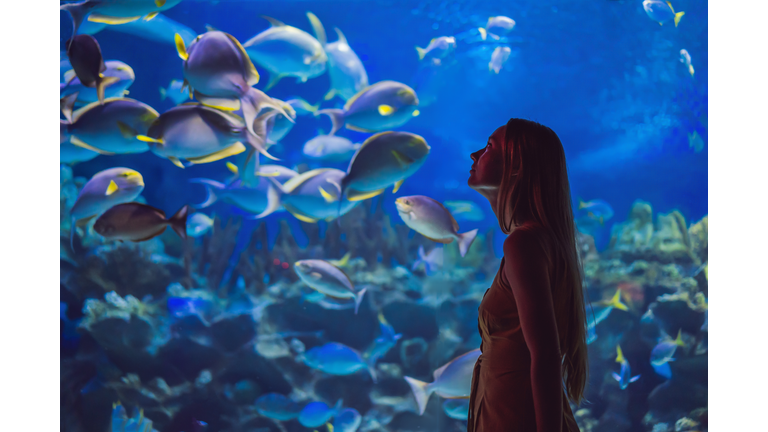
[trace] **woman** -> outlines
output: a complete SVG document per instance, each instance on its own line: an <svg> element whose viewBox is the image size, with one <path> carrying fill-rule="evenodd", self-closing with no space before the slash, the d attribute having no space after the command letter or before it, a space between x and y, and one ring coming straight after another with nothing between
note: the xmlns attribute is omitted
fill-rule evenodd
<svg viewBox="0 0 768 432"><path fill-rule="evenodd" d="M478 328L482 337L481 354L474 368L467 432L578 432L568 399L581 403L587 376L586 316L582 293L582 271L576 247L575 232L564 152L558 136L548 127L523 119L510 119L506 125L499 128L491 135L485 148L470 155L473 161L468 185L488 199L503 231L508 236L504 243L504 256L494 282L485 294L479 308Z"/></svg>

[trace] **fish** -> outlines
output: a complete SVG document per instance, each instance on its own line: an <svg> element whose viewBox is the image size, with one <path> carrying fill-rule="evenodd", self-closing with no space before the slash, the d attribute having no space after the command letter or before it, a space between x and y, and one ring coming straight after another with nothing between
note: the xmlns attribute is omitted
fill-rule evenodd
<svg viewBox="0 0 768 432"><path fill-rule="evenodd" d="M271 182L265 178L261 179L259 184L252 186L247 186L239 179L227 184L220 183L213 180L201 178L190 179L191 183L203 184L206 188L207 196L205 201L194 206L196 209L205 208L220 200L236 206L241 209L248 212L257 214L256 218L261 218L275 211L272 207L279 207L279 202L270 204L270 200L275 201L279 200L277 192ZM269 213L265 213L269 208Z"/></svg>
<svg viewBox="0 0 768 432"><path fill-rule="evenodd" d="M361 146L361 144L355 144L346 138L334 135L324 135L320 134L306 142L302 151L304 155L311 159L327 162L345 162L350 160L353 155Z"/></svg>
<svg viewBox="0 0 768 432"><path fill-rule="evenodd" d="M378 317L380 328L380 336L376 338L369 348L363 353L363 358L367 358L369 362L375 363L378 359L382 357L392 348L396 345L398 340L402 338L403 334L396 334L393 328L386 320L383 314L379 312Z"/></svg>
<svg viewBox="0 0 768 432"><path fill-rule="evenodd" d="M489 35L495 40L499 40L501 35L505 35L515 27L516 23L513 19L505 16L495 16L493 17L489 17L485 27L478 28L482 40L486 40Z"/></svg>
<svg viewBox="0 0 768 432"><path fill-rule="evenodd" d="M406 132L387 131L376 134L366 139L351 159L346 174L340 182L342 197L346 196L349 201L359 201L379 195L389 186L394 186L393 193L397 192L404 181L424 164L431 148L421 136Z"/></svg>
<svg viewBox="0 0 768 432"><path fill-rule="evenodd" d="M168 220L163 211L148 205L133 202L115 205L99 216L94 225L94 231L106 239L113 240L139 242L151 239L163 233L169 225L182 239L186 239L186 220L189 206L184 206Z"/></svg>
<svg viewBox="0 0 768 432"><path fill-rule="evenodd" d="M686 67L690 75L693 77L695 72L693 66L692 67L691 57L687 50L685 49L681 49L680 52L680 62L684 64Z"/></svg>
<svg viewBox="0 0 768 432"><path fill-rule="evenodd" d="M198 36L192 29L161 14L157 14L150 20L137 20L125 23L113 25L109 25L105 27L108 30L128 34L152 41L159 42L170 45L175 45L175 35L178 33L186 44L190 44Z"/></svg>
<svg viewBox="0 0 768 432"><path fill-rule="evenodd" d="M187 101L190 100L190 96L188 92L183 89L184 80L173 79L166 88L159 87L161 98L161 102L167 98L171 99L176 106Z"/></svg>
<svg viewBox="0 0 768 432"><path fill-rule="evenodd" d="M214 221L212 218L202 213L197 212L192 214L188 219L187 226L187 235L193 237L201 237L212 228Z"/></svg>
<svg viewBox="0 0 768 432"><path fill-rule="evenodd" d="M631 378L631 371L629 362L625 359L622 353L621 349L619 345L617 345L617 357L615 361L621 364L620 374L613 372L612 373L613 378L619 383L622 390L626 389L630 383L637 381L641 375L637 375Z"/></svg>
<svg viewBox="0 0 768 432"><path fill-rule="evenodd" d="M301 280L310 287L328 296L344 299L352 298L355 302L355 314L357 314L359 307L368 286L357 289L349 278L342 270L326 261L317 259L308 259L294 262L294 270Z"/></svg>
<svg viewBox="0 0 768 432"><path fill-rule="evenodd" d="M590 344L597 340L598 336L596 332L596 326L592 325L589 325L587 329L586 343L589 345Z"/></svg>
<svg viewBox="0 0 768 432"><path fill-rule="evenodd" d="M511 53L511 49L507 46L500 46L495 48L491 56L490 62L488 63L489 71L492 71L497 74L500 72L503 66L507 61Z"/></svg>
<svg viewBox="0 0 768 432"><path fill-rule="evenodd" d="M220 110L196 103L184 103L165 112L152 122L146 134L138 136L138 140L149 144L150 150L157 155L168 159L181 168L185 168L179 159L184 159L193 164L209 163L247 151L245 143L271 159L275 159L263 147L266 136L265 125L267 119L278 112L270 110L255 120L257 133L253 134L248 131L242 118L230 112Z"/></svg>
<svg viewBox="0 0 768 432"><path fill-rule="evenodd" d="M302 406L288 397L278 393L269 393L259 397L255 403L256 410L263 416L272 419L282 421L288 421L299 417L302 410Z"/></svg>
<svg viewBox="0 0 768 432"><path fill-rule="evenodd" d="M600 199L597 199L586 202L579 199L578 210L586 210L588 217L600 223L601 227L604 223L604 222L612 218L614 214L614 211L608 203Z"/></svg>
<svg viewBox="0 0 768 432"><path fill-rule="evenodd" d="M87 17L88 21L113 25L134 21L139 19L150 20L160 12L167 10L178 4L182 0L133 0L129 1L121 0L86 0L81 2L62 4L59 9L69 12L73 22L73 34L77 34L81 24Z"/></svg>
<svg viewBox="0 0 768 432"><path fill-rule="evenodd" d="M128 88L132 85L135 79L135 74L132 68L124 62L116 60L109 60L104 62L106 69L101 73L106 77L115 77L119 80L110 83L104 87L104 98L117 98L125 96L128 92ZM60 98L78 92L77 103L86 104L98 101L98 96L97 89L83 85L72 68L64 73L64 82L60 83Z"/></svg>
<svg viewBox="0 0 768 432"><path fill-rule="evenodd" d="M420 61L427 57L437 61L439 65L440 59L444 58L453 52L456 48L456 39L452 36L443 36L432 39L426 48L422 48L416 45L416 49Z"/></svg>
<svg viewBox="0 0 768 432"><path fill-rule="evenodd" d="M328 58L327 67L331 84L329 91L324 96L325 101L331 100L337 95L346 101L369 85L368 77L365 68L360 59L348 43L346 38L339 28L333 27L338 37L337 41L332 43L327 42L326 34L321 22L313 13L307 11L307 16L313 28L316 37L322 46Z"/></svg>
<svg viewBox="0 0 768 432"><path fill-rule="evenodd" d="M268 120L267 127L268 132L267 137L267 144L271 145L277 143L285 137L292 129L295 123L297 112L291 104L294 103L307 109L306 105L310 105L306 101L302 100L283 101L273 98L274 102L281 107L288 117L279 112ZM310 109L315 107L309 106Z"/></svg>
<svg viewBox="0 0 768 432"><path fill-rule="evenodd" d="M418 258L414 263L411 270L414 270L421 265L424 265L425 271L428 276L439 270L443 264L443 247L436 247L431 250L429 254L425 254L424 248L420 244L418 252Z"/></svg>
<svg viewBox="0 0 768 432"><path fill-rule="evenodd" d="M128 417L126 410L119 402L113 404L110 423L111 427L110 431L139 432L151 432L155 431L152 420L145 417L143 409L137 409L132 417Z"/></svg>
<svg viewBox="0 0 768 432"><path fill-rule="evenodd" d="M442 406L444 411L447 416L453 419L466 421L469 416L469 399L448 399L443 402Z"/></svg>
<svg viewBox="0 0 768 432"><path fill-rule="evenodd" d="M138 153L142 153L149 150L147 143L136 140L140 135L148 133L150 127L159 117L158 112L151 107L134 99L124 98L112 98L99 102L94 102L73 112L73 105L79 94L75 93L61 99L61 108L66 120L60 120L60 143L70 143L79 147L105 155Z"/></svg>
<svg viewBox="0 0 768 432"><path fill-rule="evenodd" d="M445 201L443 204L451 213L458 222L464 220L469 221L482 221L485 217L484 213L477 204L471 201Z"/></svg>
<svg viewBox="0 0 768 432"><path fill-rule="evenodd" d="M652 365L653 368L656 373L661 376L667 379L671 379L672 375L670 364L666 362L662 364L657 366L658 365Z"/></svg>
<svg viewBox="0 0 768 432"><path fill-rule="evenodd" d="M377 382L375 366L375 360L368 359L364 359L358 351L343 344L336 342L330 342L320 346L307 350L299 359L309 367L332 375L342 376L352 374L362 369L366 369L370 375L374 383Z"/></svg>
<svg viewBox="0 0 768 432"><path fill-rule="evenodd" d="M330 432L356 432L362 423L362 417L358 411L353 408L345 408L337 413L334 417L332 431L329 427Z"/></svg>
<svg viewBox="0 0 768 432"><path fill-rule="evenodd" d="M268 70L270 74L270 79L265 89L267 91L276 85L279 80L285 77L296 77L298 82L305 82L309 79L320 75L325 71L328 58L322 46L318 40L304 31L267 16L261 16L269 22L270 27L247 41L243 46L251 60Z"/></svg>
<svg viewBox="0 0 768 432"><path fill-rule="evenodd" d="M469 398L471 390L471 383L474 366L481 354L479 348L460 355L434 371L432 383L423 382L407 376L403 377L409 385L413 393L417 403L420 415L424 413L429 397L433 392L444 398Z"/></svg>
<svg viewBox="0 0 768 432"><path fill-rule="evenodd" d="M421 195L399 197L395 202L398 213L407 226L433 241L446 244L456 240L459 247L460 255L464 257L477 235L478 229L459 234L459 225L448 210L439 202L429 197Z"/></svg>
<svg viewBox="0 0 768 432"><path fill-rule="evenodd" d="M115 167L98 172L92 176L80 191L70 211L72 225L72 237L76 226L81 226L91 219L101 214L115 205L132 201L140 195L144 188L143 177L139 172L129 168L121 167Z"/></svg>
<svg viewBox="0 0 768 432"><path fill-rule="evenodd" d="M312 293L302 295L300 299L300 303L307 301L316 304L325 309L330 310L342 310L353 309L355 305L354 301L349 301L337 299L333 297L327 296L317 291L313 291Z"/></svg>
<svg viewBox="0 0 768 432"><path fill-rule="evenodd" d="M318 427L329 422L342 408L342 401L340 398L334 407L330 407L324 402L317 401L311 402L304 406L299 415L298 418L299 423L306 427Z"/></svg>
<svg viewBox="0 0 768 432"><path fill-rule="evenodd" d="M609 300L604 300L594 303L598 308L592 308L592 315L593 319L590 320L588 315L588 327L593 327L595 326L607 318L610 313L614 308L626 311L628 311L628 307L623 303L621 301L621 289L617 289L613 297ZM597 309L597 313L593 312Z"/></svg>
<svg viewBox="0 0 768 432"><path fill-rule="evenodd" d="M318 115L323 114L328 115L332 123L331 135L335 134L342 126L355 131L371 133L392 129L402 126L412 118L419 115L418 106L419 102L415 91L410 87L397 81L385 80L371 85L361 90L347 101L342 109L327 109L319 110L314 114Z"/></svg>
<svg viewBox="0 0 768 432"><path fill-rule="evenodd" d="M99 153L94 151L83 148L70 143L69 141L60 143L60 163L72 165L93 159L99 155Z"/></svg>
<svg viewBox="0 0 768 432"><path fill-rule="evenodd" d="M271 207L264 211L265 216L282 205L284 209L303 222L314 223L320 220L330 221L347 213L359 204L359 201L354 201L342 198L340 183L345 176L343 171L331 168L322 168L305 172L287 181L282 185L274 179L270 178L275 186L278 193L278 198Z"/></svg>
<svg viewBox="0 0 768 432"><path fill-rule="evenodd" d="M694 152L698 153L702 151L704 147L704 142L700 135L699 135L697 131L688 134L688 138L689 148L693 148Z"/></svg>
<svg viewBox="0 0 768 432"><path fill-rule="evenodd" d="M649 18L657 22L661 25L670 20L674 20L675 26L676 28L685 12L675 12L673 6L669 1L655 0L644 0L642 4L645 11Z"/></svg>
<svg viewBox="0 0 768 432"><path fill-rule="evenodd" d="M673 340L665 335L666 339L661 341L652 349L650 359L651 364L655 366L660 366L665 363L676 360L673 357L678 346L686 346L681 337L681 333L682 329L680 329L678 333L677 338Z"/></svg>
<svg viewBox="0 0 768 432"><path fill-rule="evenodd" d="M120 79L115 76L107 76L102 73L106 71L106 66L101 51L100 47L96 39L89 35L76 35L66 42L68 58L72 66L73 74L65 74L65 86L77 77L81 85L87 87L96 89L97 97L98 101L103 103L105 98L105 89L110 85L118 82Z"/></svg>
<svg viewBox="0 0 768 432"><path fill-rule="evenodd" d="M271 108L286 117L291 118L277 102L263 92L252 87L259 82L260 76L240 42L230 34L218 31L210 31L198 36L187 48L180 35L176 34L176 46L179 57L183 60L184 79L194 91L195 98L204 105L225 110L234 110L241 109L248 130L252 135L257 135L254 122L262 109Z"/></svg>

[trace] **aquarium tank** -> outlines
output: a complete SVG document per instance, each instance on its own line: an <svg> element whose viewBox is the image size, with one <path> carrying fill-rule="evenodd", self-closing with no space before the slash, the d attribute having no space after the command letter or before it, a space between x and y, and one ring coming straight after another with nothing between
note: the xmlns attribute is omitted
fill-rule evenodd
<svg viewBox="0 0 768 432"><path fill-rule="evenodd" d="M505 237L487 200L467 186L472 152L483 148L492 132L513 117L541 122L558 133L566 154L588 317L589 376L583 404L570 406L581 431L707 431L708 172L708 14L706 1L610 0L87 0L60 3L60 428L72 432L466 431L470 376L460 369L451 384L442 373L479 352L478 308L499 267ZM442 217L456 222L440 237L410 220L407 205L417 197L441 204Z"/></svg>

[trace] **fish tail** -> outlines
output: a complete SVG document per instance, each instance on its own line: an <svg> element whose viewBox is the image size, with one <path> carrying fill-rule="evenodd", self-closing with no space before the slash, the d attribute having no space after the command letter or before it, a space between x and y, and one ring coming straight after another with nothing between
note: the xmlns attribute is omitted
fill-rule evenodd
<svg viewBox="0 0 768 432"><path fill-rule="evenodd" d="M70 15L72 19L73 23L73 37L76 35L79 28L84 19L87 14L89 9L88 4L91 0L87 0L82 2L76 3L72 3L64 4L60 5L60 10L67 11ZM68 52L69 47L68 45L67 50Z"/></svg>
<svg viewBox="0 0 768 432"><path fill-rule="evenodd" d="M189 206L185 205L175 213L168 221L174 231L180 236L182 240L185 240L187 236L186 231L187 217Z"/></svg>
<svg viewBox="0 0 768 432"><path fill-rule="evenodd" d="M100 79L97 85L97 93L100 104L104 104L105 94L105 89L110 85L119 81L120 79L117 77L105 77Z"/></svg>
<svg viewBox="0 0 768 432"><path fill-rule="evenodd" d="M487 31L485 28L479 27L478 30L480 34L482 40L485 41L487 37Z"/></svg>
<svg viewBox="0 0 768 432"><path fill-rule="evenodd" d="M410 387L416 400L419 410L420 415L424 413L430 395L433 391L429 384L430 383L423 382L407 376L404 376L404 378Z"/></svg>
<svg viewBox="0 0 768 432"><path fill-rule="evenodd" d="M74 105L79 95L79 91L74 93L60 98L60 110L70 124L73 120L73 115Z"/></svg>
<svg viewBox="0 0 768 432"><path fill-rule="evenodd" d="M686 12L683 11L675 13L674 21L675 23L675 27L677 27L681 19L685 13Z"/></svg>
<svg viewBox="0 0 768 432"><path fill-rule="evenodd" d="M615 360L615 362L619 363L623 363L625 359L623 355L622 351L619 345L617 345L617 356Z"/></svg>
<svg viewBox="0 0 768 432"><path fill-rule="evenodd" d="M315 112L315 116L322 114L328 115L332 123L332 127L331 132L327 135L333 135L345 124L344 117L344 111L341 109L323 109Z"/></svg>
<svg viewBox="0 0 768 432"><path fill-rule="evenodd" d="M206 188L206 193L207 193L205 201L199 204L193 205L194 208L199 209L208 207L213 204L217 201L218 197L215 192L217 190L223 190L227 187L223 184L213 180L202 178L194 178L189 180L190 183L194 183L203 184Z"/></svg>
<svg viewBox="0 0 768 432"><path fill-rule="evenodd" d="M368 286L365 286L355 294L355 316L358 312L358 310L361 303L364 295L368 288Z"/></svg>
<svg viewBox="0 0 768 432"><path fill-rule="evenodd" d="M616 293L615 293L610 302L610 306L613 306L614 308L626 311L628 310L628 308L625 304L621 302L621 290L617 289Z"/></svg>
<svg viewBox="0 0 768 432"><path fill-rule="evenodd" d="M692 65L689 65L688 68L689 72L691 76L694 76L694 69Z"/></svg>
<svg viewBox="0 0 768 432"><path fill-rule="evenodd" d="M460 253L461 256L464 257L475 238L479 229L474 229L474 230L461 234L457 234Z"/></svg>
<svg viewBox="0 0 768 432"><path fill-rule="evenodd" d="M426 54L426 50L418 46L414 47L417 51L419 58L419 60L423 60Z"/></svg>
<svg viewBox="0 0 768 432"><path fill-rule="evenodd" d="M267 193L267 206L265 210L259 214L254 216L253 219L257 219L265 217L271 214L279 208L281 204L281 192L273 185L269 185Z"/></svg>
<svg viewBox="0 0 768 432"><path fill-rule="evenodd" d="M267 149L263 146L267 141L267 137L270 131L268 123L271 118L279 114L279 112L275 110L270 110L255 118L252 123L252 127L253 133L246 133L248 143L257 151L266 157L272 160L280 160L267 152ZM254 168L258 169L258 162Z"/></svg>

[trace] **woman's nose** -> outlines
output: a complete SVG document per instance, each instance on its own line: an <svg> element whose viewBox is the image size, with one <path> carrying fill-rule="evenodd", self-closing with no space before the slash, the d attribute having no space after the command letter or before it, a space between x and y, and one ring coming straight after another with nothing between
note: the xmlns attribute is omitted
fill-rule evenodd
<svg viewBox="0 0 768 432"><path fill-rule="evenodd" d="M471 158L473 161L477 161L477 160L479 156L480 150L477 151L470 154Z"/></svg>

